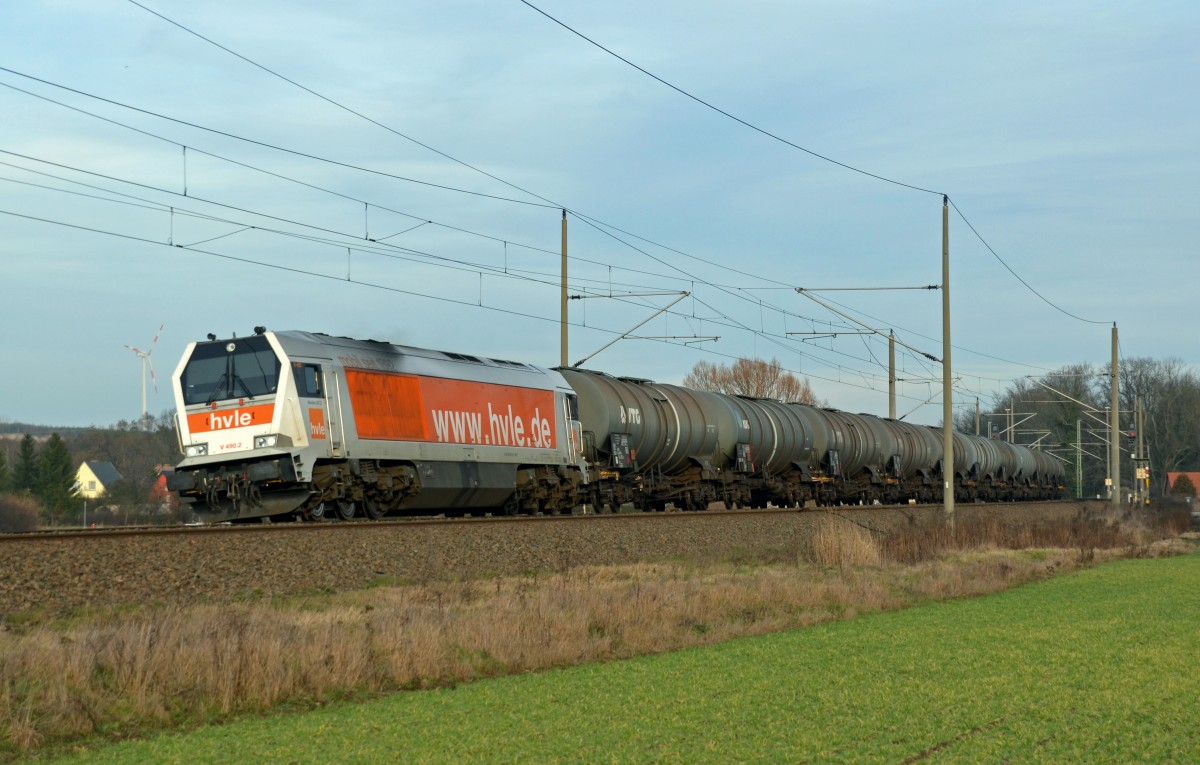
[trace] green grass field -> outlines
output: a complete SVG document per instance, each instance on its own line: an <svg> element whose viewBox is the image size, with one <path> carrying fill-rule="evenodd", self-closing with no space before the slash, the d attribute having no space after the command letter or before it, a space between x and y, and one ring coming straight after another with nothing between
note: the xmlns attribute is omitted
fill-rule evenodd
<svg viewBox="0 0 1200 765"><path fill-rule="evenodd" d="M946 603L664 655L480 682L445 690L401 693L369 703L334 705L312 713L251 719L220 727L77 752L61 762L116 763L655 762L882 762L1200 762L1200 666L1196 661L1200 631L1200 554L1173 558L1116 562L981 599Z"/></svg>

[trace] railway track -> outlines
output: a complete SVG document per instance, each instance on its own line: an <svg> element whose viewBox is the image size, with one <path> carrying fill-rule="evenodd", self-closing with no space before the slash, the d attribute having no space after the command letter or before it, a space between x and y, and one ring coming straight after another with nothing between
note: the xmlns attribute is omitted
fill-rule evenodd
<svg viewBox="0 0 1200 765"><path fill-rule="evenodd" d="M798 554L824 525L854 523L885 534L900 528L940 523L941 505L916 506L847 506L817 510L786 509L475 518L458 518L76 531L34 535L0 536L0 628L15 614L59 615L82 609L169 604L223 603L316 592L329 593L378 585L501 575L527 575L589 565L608 565L683 558L716 558L770 551ZM998 516L1013 524L1049 523L1072 519L1083 508L1106 511L1106 503L1061 502L957 505L957 517L964 523Z"/></svg>
<svg viewBox="0 0 1200 765"><path fill-rule="evenodd" d="M797 508L715 509L703 511L678 511L603 513L545 514L516 516L481 514L458 516L419 516L397 517L374 520L359 518L348 520L325 520L317 522L260 522L158 526L153 525L86 528L65 527L17 533L0 533L0 542L130 537L144 535L192 535L286 533L298 531L333 531L349 528L410 527L424 524L452 524L581 521L652 518L699 518L725 516L743 516L749 513L781 514L859 512L863 511L924 512L940 509L941 504L905 505L846 505L811 508ZM1065 499L1033 502L991 503L974 503L966 507L991 507L1003 513L1003 508L1039 507L1059 505L1074 506L1080 504L1078 500Z"/></svg>

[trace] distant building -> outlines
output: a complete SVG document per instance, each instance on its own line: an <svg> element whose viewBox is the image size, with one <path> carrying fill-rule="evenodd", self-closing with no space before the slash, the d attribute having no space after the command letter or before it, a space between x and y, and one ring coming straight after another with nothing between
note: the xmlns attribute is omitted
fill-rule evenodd
<svg viewBox="0 0 1200 765"><path fill-rule="evenodd" d="M76 478L78 487L78 495L85 499L94 499L104 496L118 482L122 479L121 475L111 463L106 461L84 461L77 470Z"/></svg>

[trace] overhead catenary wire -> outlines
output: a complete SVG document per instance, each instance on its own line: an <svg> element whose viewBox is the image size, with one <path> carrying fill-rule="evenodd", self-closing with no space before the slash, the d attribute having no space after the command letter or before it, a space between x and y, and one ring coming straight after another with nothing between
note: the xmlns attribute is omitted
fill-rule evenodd
<svg viewBox="0 0 1200 765"><path fill-rule="evenodd" d="M409 261L430 263L441 267L468 270L472 273L486 273L548 285L557 275L516 268L507 269L447 257L412 248L383 243L376 247L365 245L349 233L193 196L187 198L195 201L342 237L346 240L330 239L256 225L208 214L139 197L0 161L0 165L101 191L137 201L132 202L14 179L0 177L0 181L149 210L225 224L239 226L237 230L192 243L192 246L249 231L292 237L316 243L342 247L350 241L352 250ZM17 156L167 194L173 194L177 192L100 174L23 155ZM575 281L602 284L599 280L576 276ZM0 153L13 154L1 149Z"/></svg>
<svg viewBox="0 0 1200 765"><path fill-rule="evenodd" d="M262 141L172 117L0 66L2 71L88 98L198 130L299 157L358 171L376 174L396 180L489 199L557 210L559 206L533 203L420 180L366 168ZM419 220L424 218L377 203L352 196L192 146L194 152L323 192L351 201ZM601 230L611 230L696 261L745 276L744 271L667 246L604 222L572 208L565 208L574 216ZM185 146L182 142L118 121L7 83L0 82L1 86L120 127L178 146ZM557 255L557 251L512 242L442 222L426 221L447 229L461 231L497 241L503 241L532 250ZM622 270L667 278L693 280L692 276L659 258L661 264L685 274L682 278L648 272L621 266ZM776 284L781 288L792 289L790 285L766 277L750 275L758 279ZM612 238L627 248L631 245L608 233ZM642 254L647 254L638 248L631 248ZM573 256L574 261L588 261Z"/></svg>
<svg viewBox="0 0 1200 765"><path fill-rule="evenodd" d="M226 52L247 63L316 97L337 108L353 115L464 167L493 179L513 189L533 197L551 206L560 207L563 206L484 170L416 139L337 101L235 51L158 12L135 0L127 0L132 4L176 27Z"/></svg>
<svg viewBox="0 0 1200 765"><path fill-rule="evenodd" d="M366 172L379 172L343 163L303 152L298 152L271 144L250 139L234 134L163 115L79 90L0 66L0 71L4 71L60 89L151 116L278 151ZM746 272L663 245L573 210L572 214L597 230L606 234L619 243L682 274L684 279L721 289L721 285L697 277L625 241L611 232L616 231L622 234L700 262L738 273ZM219 155L194 148L193 151L308 187L364 204L371 204L381 209L419 220L418 216L350 196ZM0 84L8 88L165 142L184 147L182 143L121 122L117 121L6 83ZM519 201L421 181L391 174L382 173L394 179L426 185L504 201ZM434 223L445 228L500 241L499 238L443 223ZM655 274L625 267L621 268L630 272L651 275L661 278L680 278L662 274ZM782 288L795 289L795 287L767 277L755 276L760 280L772 282ZM1016 363L969 349L962 350L1009 363ZM769 306L773 311L802 318L777 306ZM557 255L556 252L526 245L519 245L529 249ZM576 257L577 262L595 262ZM763 305L761 301L753 300L756 304ZM1037 369L1035 365L1024 365Z"/></svg>
<svg viewBox="0 0 1200 765"><path fill-rule="evenodd" d="M253 230L264 233L289 236L320 244L342 247L346 242L279 230L258 225L243 225L244 222L200 213L176 206L172 206L119 192L102 189L96 186L25 168L9 163L0 163L18 169L113 194L147 203L138 206L157 211L170 211L172 215L180 215L234 225L243 226L239 231L221 235L219 238L247 230ZM279 217L192 196L192 200L223 207L294 225L310 228L343 237L351 242L351 246L347 249L409 260L413 259L364 245L354 235ZM484 271L498 275L502 275L497 268L477 263L471 263L435 255L410 248L397 248L396 251L427 259L421 262L437 261L434 265L477 273L482 277ZM103 178L133 185L171 195L179 194L169 189L162 189L126 180L94 173L58 163L52 163L25 155L18 155L24 158ZM744 323L736 321L710 304L702 303L725 321L707 319L712 323L727 327L761 334L761 330L755 330ZM825 362L809 353L808 356L825 366L844 372L852 371L862 376L862 370L852 370L842 365ZM871 359L864 359L829 348L830 353L855 361L870 363ZM526 280L545 285L553 283L554 275L542 274L542 280L527 277L520 277ZM109 202L131 203L90 195L82 195ZM53 191L75 194L79 193L38 185ZM516 279L516 270L502 274ZM577 276L577 281L597 281L585 279L580 280ZM612 282L605 282L611 290ZM537 273L522 270L523 273ZM19 183L28 183L19 181L13 181ZM202 241L210 241L214 238Z"/></svg>
<svg viewBox="0 0 1200 765"><path fill-rule="evenodd" d="M0 214L22 219L103 235L110 236L140 243L207 255L231 261L283 271L298 275L368 287L385 291L474 308L478 308L539 321L558 324L559 319L484 304L480 305L473 301L460 300L364 281L288 266L260 261L180 244L169 244L162 241L86 226L0 209ZM872 386L859 385L843 380L821 376L810 372L804 374L812 378L866 390L875 390ZM646 337L638 339L682 347L690 347L685 343L672 342L661 338ZM709 349L695 349L701 352L729 359L737 359L741 356L713 351ZM618 335L622 330L614 330L590 325L589 329ZM572 326L582 327L574 322Z"/></svg>
<svg viewBox="0 0 1200 765"><path fill-rule="evenodd" d="M519 1L564 29L674 91L766 137L821 160L873 179L920 192L942 196L949 200L948 194L883 176L837 160L779 136L729 112L660 77L580 32L526 0ZM1031 292L1049 305L1065 315L1085 323L1103 324L1109 321L1087 319L1065 310L1045 297L1014 271L995 251L969 221L952 200L951 205L976 237L1001 264Z"/></svg>
<svg viewBox="0 0 1200 765"><path fill-rule="evenodd" d="M1112 320L1094 320L1081 317L1064 309L1053 302L1040 293L1014 270L1008 264L981 235L953 201L949 200L951 205L959 216L976 237L993 256L1008 272L1037 297L1051 307L1069 317L1088 324L1109 324Z"/></svg>
<svg viewBox="0 0 1200 765"><path fill-rule="evenodd" d="M559 205L522 200L453 187L359 166L249 138L166 115L73 88L5 67L0 65L0 71L5 72L53 87L143 114L232 139L300 157L349 169L425 186L508 203L544 208L559 208ZM22 92L29 92L4 83L0 84ZM113 121L98 115L90 115L106 121ZM144 133L139 128L129 128Z"/></svg>
<svg viewBox="0 0 1200 765"><path fill-rule="evenodd" d="M519 186L416 139L308 87L218 42L134 0L127 1L184 31L275 77L284 81L336 107L402 138L433 152L455 163L491 178L509 187L527 194L547 203L551 203L575 214L582 219L593 221L568 206ZM939 193L878 176L841 163L785 141L790 145L826 160L863 174L921 191L936 194ZM704 261L736 272L737 270L724 265ZM739 119L749 127L759 130Z"/></svg>
<svg viewBox="0 0 1200 765"><path fill-rule="evenodd" d="M227 208L293 225L296 225L343 237L351 242L351 246L347 249L407 260L422 258L422 262L436 261L434 265L477 273L482 277L484 272L518 279L517 270L502 273L497 267L491 267L484 264L472 263L431 254L410 248L395 248L398 252L416 256L411 258L364 245L351 234L288 219L192 196L188 198L195 201ZM172 206L119 192L101 189L95 186L6 163L1 164L48 177L80 185L146 203L138 206L157 211L170 211L172 216L177 215L196 218L233 225L242 226L237 231L231 232L194 243L190 246L249 230L270 234L289 236L320 244L341 247L345 245L345 241L288 232L259 225L249 225L244 222L200 213L176 206ZM107 179L125 183L172 195L178 195L178 192L94 173L58 163L52 163L25 155L17 155L24 158ZM755 330L744 323L735 320L709 303L701 301L703 305L725 320L709 318L709 322L721 326L761 334L766 334L759 330ZM844 372L852 371L860 375L865 374L860 370L853 370L842 365L825 362L809 352L808 357L827 367ZM539 274L544 278L536 279L528 276L520 277L527 281L545 285L554 283L554 276L550 274ZM869 363L873 359L864 359L829 348L830 353L855 361ZM82 195L108 202L130 203L92 195ZM34 184L53 191L75 194L79 193ZM535 272L522 271L522 273L539 275ZM576 281L599 281L577 278ZM611 283L606 281L607 286L611 288ZM19 183L28 182L12 181Z"/></svg>
<svg viewBox="0 0 1200 765"><path fill-rule="evenodd" d="M810 371L808 374L813 378L827 380L841 384L850 385L853 387L861 387L870 390L877 390L874 386L868 383L866 386L860 386L849 383L839 375L847 373L852 373L861 376L865 375L862 370L854 370L846 367L840 364L832 364L825 362L809 353L809 359L838 372L839 376L837 380L814 374ZM326 239L322 238L303 235L266 228L259 226L246 226L238 231L256 229L265 233L281 234L289 236L296 236L303 239L323 244L341 244L341 242ZM411 253L425 257L448 261L455 264L466 266L465 270L469 270L474 273L478 273L481 280L484 272L482 271L488 268L480 264L467 264L461 261L456 261L439 256L435 256L408 248L398 248L405 252ZM168 208L164 203L150 203L154 206L146 205L152 209L159 210L170 209L173 214L190 215L210 220L234 224L238 222L214 216L191 213L181 208L175 207ZM715 322L710 319L709 322L754 333L757 335L766 335L760 330L755 330L741 322L730 320L726 322ZM377 249L363 247L360 243L353 248L365 252L374 252L377 254L384 254L390 257L396 257L395 255L387 253L382 253ZM874 359L863 359L830 349L829 351L841 356L857 361L871 361ZM308 225L295 221L290 221L286 219L282 219L277 216L264 216L273 218L297 225L305 226ZM353 235L343 232L333 232L325 229L327 233L334 233L342 237L352 238ZM231 207L220 203L191 197L197 201L209 203L221 206ZM16 167L27 172L34 172L43 175L48 175L37 171L33 171L27 168L22 168L6 163L2 163L9 166ZM539 283L546 284L552 284L552 279L551 275L543 275L547 278ZM715 306L705 303L706 307L722 315L727 315L716 310ZM242 208L232 208L252 214L258 215L262 214L254 211L247 211ZM152 189L171 194L175 194L179 193L170 190ZM121 193L105 190L106 193L112 193L127 197L130 196ZM201 242L193 243L189 246L193 247L197 244L207 241L211 241L215 238L211 238ZM95 197L104 201L116 201L100 197ZM99 188L86 184L80 184L93 188ZM49 175L49 177L58 179L58 176ZM443 264L446 267L454 267L456 266ZM876 375L871 375L872 378L879 379ZM35 158L29 158L35 161L42 161ZM113 179L123 182L128 182L121 179ZM69 181L69 182L78 184L78 181ZM216 238L221 238L230 234L226 234ZM63 191L59 189L51 189L57 191ZM865 383L867 381L866 377L863 377ZM146 186L143 184L134 184L139 185ZM790 348L786 350L796 350ZM77 192L67 192L70 193L79 193ZM530 280L536 282L539 280ZM231 234L236 232L228 232ZM434 299L433 296L428 296Z"/></svg>
<svg viewBox="0 0 1200 765"><path fill-rule="evenodd" d="M587 42L680 94L744 126L773 140L803 152L816 158L862 175L912 190L942 196L941 192L906 183L858 168L807 148L757 126L673 84L604 46L542 10L526 0L519 1L546 18Z"/></svg>
<svg viewBox="0 0 1200 765"><path fill-rule="evenodd" d="M476 170L496 179L503 183L507 183L506 181L483 171L470 165L469 164L460 162L460 164L461 164L474 170ZM441 154L444 156L457 162L459 162L459 160L454 159L454 158L428 146L424 144L420 144L420 142L415 142L417 143L436 152L437 153ZM477 194L478 196L482 196L489 197L497 199L503 199L503 201L521 201L519 200L514 200L492 196L492 195L481 194ZM670 264L668 264L664 261L659 261L661 262L665 265L676 270L678 270L686 275L687 275L687 272L683 271L677 267ZM304 89L314 93L314 95L317 95L323 98L325 98L324 96L320 96L320 94L316 94L315 92L308 89L301 85L290 80L287 80L290 82ZM714 263L711 261L703 260L705 259L696 258L696 259L710 264L711 265L720 265L723 267L728 268L728 267L721 264ZM348 110L354 113L358 115L358 116L363 117L376 124L380 124L369 118L363 116L363 115L356 113L358 112L353 112L353 110ZM527 193L531 193L526 190L519 187L515 186L512 184L507 184L523 192ZM692 256L677 250L671 250L687 257L691 257L695 258ZM233 51L229 51L230 53L246 60L249 61L249 59L247 59L239 54L234 53ZM772 307L772 310L777 311L779 311L785 313L785 315L788 315L779 308L777 307ZM408 136L404 136L396 131L393 130L392 132L397 132L397 135L400 135L405 138L408 139ZM448 187L441 187L440 185L436 184L426 184L429 185L438 186L442 188L450 188ZM704 283L709 285L710 286L716 286L709 282L706 281L702 283ZM398 178L398 180L414 180L412 179ZM602 225L608 226L610 224L604 224L598 221L596 222ZM644 239L642 240L645 241L649 242L651 240L647 240L641 237L637 237L640 239ZM145 6L141 6L141 4L139 3L133 3L140 6L138 7L142 7L145 8ZM391 130L391 129L384 125L380 125L380 126L385 128ZM218 45L218 47L222 47L224 49L228 51L228 49L223 46ZM324 100L328 100L332 103L336 103L337 102L332 102L332 100L327 98ZM157 14L156 12L152 11L149 12L154 13L157 15L161 16L161 14ZM311 155L303 155L303 153L299 153L304 156L308 156L311 157ZM620 230L615 227L611 227L615 230ZM754 331L749 328L745 328L749 331ZM657 245L656 243L656 247L657 246L663 247L663 245ZM201 36L199 36L203 39L208 39ZM367 170L367 172L372 172L374 171ZM474 192L466 192L469 193L476 193ZM673 277L665 277L668 278L675 278ZM175 24L179 27L181 25ZM185 30L190 32L192 31L190 30ZM264 67L264 70L269 71L271 70L266 70ZM145 9L149 11L151 9ZM170 22L174 24L176 22ZM258 66L260 65L256 64L254 65ZM276 73L272 72L270 73L274 74ZM282 78L286 80L288 78ZM185 124L190 124L188 123L182 123ZM456 189L450 189L453 190L458 190ZM756 277L759 278L764 278L762 277ZM365 169L363 168L358 168L361 169ZM547 206L551 206L549 205L544 205ZM670 248L665 248L668 249L672 249ZM734 269L729 269L732 270L736 270ZM255 62L251 62L249 63L253 63ZM169 19L166 20L170 21ZM870 175L869 172L868 175ZM208 41L211 42L213 41ZM215 44L217 43L212 43ZM275 75L278 76L280 75ZM221 131L216 131L219 132ZM224 134L227 135L229 134ZM850 168L853 169L855 168ZM903 185L905 184L900 184ZM538 195L533 195L536 196ZM594 220L596 219L591 219ZM738 272L741 273L743 272ZM664 275L659 275L662 276Z"/></svg>

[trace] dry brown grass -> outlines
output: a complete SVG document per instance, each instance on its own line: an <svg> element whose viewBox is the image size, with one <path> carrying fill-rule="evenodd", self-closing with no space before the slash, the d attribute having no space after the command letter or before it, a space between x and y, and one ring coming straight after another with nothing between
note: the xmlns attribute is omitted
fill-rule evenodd
<svg viewBox="0 0 1200 765"><path fill-rule="evenodd" d="M778 552L758 562L680 562L564 569L551 573L468 581L437 581L292 600L158 609L80 617L66 624L34 625L0 632L0 752L16 753L92 735L119 737L168 726L210 721L287 704L305 706L348 695L447 685L471 679L663 651L909 606L923 601L986 594L1107 557L1179 553L1193 548L1181 540L1151 542L1151 529L1089 517L1048 529L1006 529L996 522L900 533L881 540L864 528L833 516L808 550Z"/></svg>
<svg viewBox="0 0 1200 765"><path fill-rule="evenodd" d="M809 552L811 561L821 565L834 565L844 568L850 566L879 566L883 560L881 549L870 530L853 524L843 523L826 523L818 530L812 540Z"/></svg>

